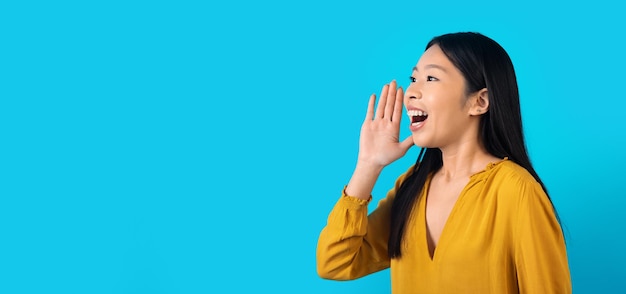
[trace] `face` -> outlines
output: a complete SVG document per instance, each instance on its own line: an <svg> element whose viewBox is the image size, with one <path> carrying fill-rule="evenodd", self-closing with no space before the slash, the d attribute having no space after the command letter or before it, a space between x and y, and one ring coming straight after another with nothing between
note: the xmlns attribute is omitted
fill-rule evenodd
<svg viewBox="0 0 626 294"><path fill-rule="evenodd" d="M478 135L478 118L472 114L472 98L465 93L465 79L461 73L445 55L438 45L434 45L424 52L413 70L411 77L411 82L405 93L404 102L409 118L413 141L417 146L433 148L444 148L458 144L466 140L475 140Z"/></svg>

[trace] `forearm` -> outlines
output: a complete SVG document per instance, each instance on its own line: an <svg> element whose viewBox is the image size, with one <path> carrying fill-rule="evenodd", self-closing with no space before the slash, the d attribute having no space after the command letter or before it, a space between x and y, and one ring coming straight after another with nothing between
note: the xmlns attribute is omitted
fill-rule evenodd
<svg viewBox="0 0 626 294"><path fill-rule="evenodd" d="M346 188L345 193L350 196L358 198L364 200L369 200L375 184L384 166L381 166L365 162L358 162L356 167L350 180Z"/></svg>
<svg viewBox="0 0 626 294"><path fill-rule="evenodd" d="M341 198L330 213L327 224L320 234L317 246L317 271L320 276L327 279L340 280L352 280L383 269L389 267L389 259L387 255L388 206L384 204L382 209L375 210L368 218L367 213L367 201L352 197L343 194Z"/></svg>

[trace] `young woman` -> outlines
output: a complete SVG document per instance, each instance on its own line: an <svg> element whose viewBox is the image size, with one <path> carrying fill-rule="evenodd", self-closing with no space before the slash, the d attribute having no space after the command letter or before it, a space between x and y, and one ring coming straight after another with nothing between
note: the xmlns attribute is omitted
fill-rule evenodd
<svg viewBox="0 0 626 294"><path fill-rule="evenodd" d="M433 38L412 72L410 85L404 94L394 81L383 87L377 106L375 94L370 98L365 120L361 129L358 159L354 173L329 216L327 225L320 234L317 249L317 271L325 279L350 280L391 267L392 293L571 293L571 284L564 238L555 210L543 184L530 162L524 142L518 90L513 65L506 51L492 39L477 33L454 33ZM416 163L398 178L395 185L369 216L367 206L375 183L382 169L405 154L412 145L423 147ZM408 113L412 136L400 142L399 132L403 103Z"/></svg>

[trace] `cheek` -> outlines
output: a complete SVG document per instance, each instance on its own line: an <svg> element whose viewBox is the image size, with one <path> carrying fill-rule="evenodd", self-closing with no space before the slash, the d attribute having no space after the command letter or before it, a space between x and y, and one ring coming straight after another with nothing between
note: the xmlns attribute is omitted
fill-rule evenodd
<svg viewBox="0 0 626 294"><path fill-rule="evenodd" d="M430 111L433 115L433 122L437 122L437 124L442 126L444 125L451 128L462 127L466 122L465 118L464 113L460 105L455 101L452 103L445 103L441 100L431 104L429 108Z"/></svg>

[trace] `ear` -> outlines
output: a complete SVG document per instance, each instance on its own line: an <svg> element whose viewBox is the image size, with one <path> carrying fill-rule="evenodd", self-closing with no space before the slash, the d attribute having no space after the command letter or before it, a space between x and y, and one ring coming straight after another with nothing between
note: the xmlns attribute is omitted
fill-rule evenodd
<svg viewBox="0 0 626 294"><path fill-rule="evenodd" d="M476 116L481 115L487 112L489 108L489 97L487 89L483 88L472 95L470 104L471 103L469 111L469 115Z"/></svg>

